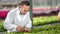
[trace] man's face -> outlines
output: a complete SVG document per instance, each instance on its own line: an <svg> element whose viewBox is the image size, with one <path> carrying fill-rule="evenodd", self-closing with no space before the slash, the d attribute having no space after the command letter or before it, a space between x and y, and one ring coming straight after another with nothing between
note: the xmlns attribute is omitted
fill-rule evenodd
<svg viewBox="0 0 60 34"><path fill-rule="evenodd" d="M21 12L24 16L29 10L30 12L30 6L24 5L22 6L20 6Z"/></svg>

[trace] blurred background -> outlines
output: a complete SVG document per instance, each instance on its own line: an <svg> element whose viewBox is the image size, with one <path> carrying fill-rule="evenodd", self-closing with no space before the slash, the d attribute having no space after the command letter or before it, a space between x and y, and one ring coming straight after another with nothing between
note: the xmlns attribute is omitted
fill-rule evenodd
<svg viewBox="0 0 60 34"><path fill-rule="evenodd" d="M58 11L59 10L60 0L28 0L28 1L32 1L32 10L33 10L33 15L35 17L35 16L41 16L41 13L42 13L42 15L46 15L52 13L52 14L57 14L59 11ZM11 9L16 8L18 5L22 0L0 0L0 18L5 19L7 15L7 14ZM4 12L5 12L5 13ZM4 14L3 13L4 13Z"/></svg>
<svg viewBox="0 0 60 34"><path fill-rule="evenodd" d="M59 9L60 4L60 0L32 0L33 12L33 14L37 14L33 16L37 16L38 13L39 17L41 13L46 14L48 14L52 13L53 14L57 14Z"/></svg>

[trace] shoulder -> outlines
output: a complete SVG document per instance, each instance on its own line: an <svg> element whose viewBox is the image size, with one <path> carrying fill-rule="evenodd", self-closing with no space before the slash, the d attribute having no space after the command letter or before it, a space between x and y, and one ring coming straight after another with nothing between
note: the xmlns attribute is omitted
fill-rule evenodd
<svg viewBox="0 0 60 34"><path fill-rule="evenodd" d="M30 12L27 12L26 16L27 14L28 18L30 16Z"/></svg>
<svg viewBox="0 0 60 34"><path fill-rule="evenodd" d="M16 14L17 10L17 8L15 8L11 10L8 12L8 15L12 15Z"/></svg>
<svg viewBox="0 0 60 34"><path fill-rule="evenodd" d="M30 15L30 12L27 12L28 15Z"/></svg>

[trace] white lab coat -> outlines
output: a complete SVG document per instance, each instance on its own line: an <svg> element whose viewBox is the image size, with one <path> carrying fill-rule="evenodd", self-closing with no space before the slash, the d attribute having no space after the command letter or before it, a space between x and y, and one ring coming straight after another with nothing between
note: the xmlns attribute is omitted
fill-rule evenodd
<svg viewBox="0 0 60 34"><path fill-rule="evenodd" d="M20 14L19 7L18 7L14 9L9 12L4 23L4 27L6 28L8 32L10 32L14 31L12 32L17 31L16 28L18 26L26 27L31 28L32 28L32 21L30 19L30 12L28 12L24 15Z"/></svg>

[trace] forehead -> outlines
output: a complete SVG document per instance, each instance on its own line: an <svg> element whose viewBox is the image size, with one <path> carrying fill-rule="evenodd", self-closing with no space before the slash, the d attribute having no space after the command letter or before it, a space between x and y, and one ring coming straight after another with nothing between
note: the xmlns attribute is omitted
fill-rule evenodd
<svg viewBox="0 0 60 34"><path fill-rule="evenodd" d="M29 8L30 8L30 6L24 5L20 7Z"/></svg>

